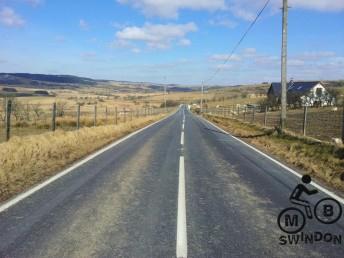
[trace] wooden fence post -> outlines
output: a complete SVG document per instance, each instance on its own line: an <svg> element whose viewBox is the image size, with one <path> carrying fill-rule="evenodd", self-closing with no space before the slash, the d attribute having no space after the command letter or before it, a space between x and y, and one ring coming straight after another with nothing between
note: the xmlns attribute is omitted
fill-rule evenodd
<svg viewBox="0 0 344 258"><path fill-rule="evenodd" d="M244 122L246 120L247 106L245 106L244 113Z"/></svg>
<svg viewBox="0 0 344 258"><path fill-rule="evenodd" d="M344 103L343 106L342 113L343 111L342 116L342 138L341 136L343 144L344 142Z"/></svg>
<svg viewBox="0 0 344 258"><path fill-rule="evenodd" d="M119 124L118 123L118 111L116 106L115 108L115 125Z"/></svg>
<svg viewBox="0 0 344 258"><path fill-rule="evenodd" d="M108 121L108 109L106 105L105 107L105 116L106 124Z"/></svg>
<svg viewBox="0 0 344 258"><path fill-rule="evenodd" d="M12 106L12 102L11 100L7 100L6 111L6 140L7 142L10 138L11 119Z"/></svg>
<svg viewBox="0 0 344 258"><path fill-rule="evenodd" d="M133 112L134 111L130 110L130 121L134 120L133 119Z"/></svg>
<svg viewBox="0 0 344 258"><path fill-rule="evenodd" d="M256 108L254 105L253 109L252 118L252 123L256 122L255 121L255 116Z"/></svg>
<svg viewBox="0 0 344 258"><path fill-rule="evenodd" d="M126 123L126 108L123 109L124 115L124 123Z"/></svg>
<svg viewBox="0 0 344 258"><path fill-rule="evenodd" d="M304 107L303 122L303 136L306 136L307 122L307 110L308 108L306 104Z"/></svg>
<svg viewBox="0 0 344 258"><path fill-rule="evenodd" d="M240 110L240 106L237 106L237 114L239 120Z"/></svg>
<svg viewBox="0 0 344 258"><path fill-rule="evenodd" d="M54 131L56 130L56 103L53 103L52 112L52 119L51 130Z"/></svg>
<svg viewBox="0 0 344 258"><path fill-rule="evenodd" d="M94 127L97 126L97 105L94 105Z"/></svg>
<svg viewBox="0 0 344 258"><path fill-rule="evenodd" d="M266 104L265 108L264 119L264 127L266 127L267 123L267 117L268 107Z"/></svg>
<svg viewBox="0 0 344 258"><path fill-rule="evenodd" d="M81 129L80 128L80 105L81 107L80 103L78 103L77 110L77 130Z"/></svg>

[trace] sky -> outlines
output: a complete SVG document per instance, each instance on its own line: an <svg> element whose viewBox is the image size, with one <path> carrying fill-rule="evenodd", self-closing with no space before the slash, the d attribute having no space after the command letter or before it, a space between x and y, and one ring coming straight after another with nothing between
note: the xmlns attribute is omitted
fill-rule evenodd
<svg viewBox="0 0 344 258"><path fill-rule="evenodd" d="M272 0L250 32L229 61L224 65L224 61L264 4L265 0L102 0L0 0L0 72L21 72L55 74L68 74L100 79L140 81L189 85L198 85L205 80L210 85L230 85L276 81L280 81L280 67L282 12L282 0ZM344 79L344 0L289 0L288 47L288 79L301 80L329 80ZM215 71L220 68L220 72L209 81Z"/></svg>

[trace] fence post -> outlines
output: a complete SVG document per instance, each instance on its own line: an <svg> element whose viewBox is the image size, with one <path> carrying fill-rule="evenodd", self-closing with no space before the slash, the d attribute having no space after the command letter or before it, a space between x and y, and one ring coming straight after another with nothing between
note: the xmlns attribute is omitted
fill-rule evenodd
<svg viewBox="0 0 344 258"><path fill-rule="evenodd" d="M240 110L240 106L237 106L237 114L239 120Z"/></svg>
<svg viewBox="0 0 344 258"><path fill-rule="evenodd" d="M56 103L53 103L52 112L52 119L51 130L54 131L56 130Z"/></svg>
<svg viewBox="0 0 344 258"><path fill-rule="evenodd" d="M255 121L255 115L256 109L254 105L253 109L252 118L252 123L256 122Z"/></svg>
<svg viewBox="0 0 344 258"><path fill-rule="evenodd" d="M124 123L126 123L126 108L122 109L124 110Z"/></svg>
<svg viewBox="0 0 344 258"><path fill-rule="evenodd" d="M7 100L6 111L6 140L7 142L10 138L10 134L11 120L12 103L12 101L11 100Z"/></svg>
<svg viewBox="0 0 344 258"><path fill-rule="evenodd" d="M105 116L106 124L108 121L108 109L106 105L105 107Z"/></svg>
<svg viewBox="0 0 344 258"><path fill-rule="evenodd" d="M303 136L306 136L307 122L307 110L308 108L306 104L304 107L303 122Z"/></svg>
<svg viewBox="0 0 344 258"><path fill-rule="evenodd" d="M115 108L115 123L117 126L118 122L118 111L116 106Z"/></svg>
<svg viewBox="0 0 344 258"><path fill-rule="evenodd" d="M134 111L130 110L130 121L134 120L133 119L133 112Z"/></svg>
<svg viewBox="0 0 344 258"><path fill-rule="evenodd" d="M97 105L94 105L94 128L97 124Z"/></svg>
<svg viewBox="0 0 344 258"><path fill-rule="evenodd" d="M341 139L342 137L342 142L344 142L344 105L343 103L343 107L342 120L342 136Z"/></svg>
<svg viewBox="0 0 344 258"><path fill-rule="evenodd" d="M244 122L246 120L247 106L245 106L244 113Z"/></svg>
<svg viewBox="0 0 344 258"><path fill-rule="evenodd" d="M80 103L78 103L77 110L77 130L81 129L80 128Z"/></svg>
<svg viewBox="0 0 344 258"><path fill-rule="evenodd" d="M266 104L265 108L264 119L264 127L266 127L267 123L267 117L268 107Z"/></svg>

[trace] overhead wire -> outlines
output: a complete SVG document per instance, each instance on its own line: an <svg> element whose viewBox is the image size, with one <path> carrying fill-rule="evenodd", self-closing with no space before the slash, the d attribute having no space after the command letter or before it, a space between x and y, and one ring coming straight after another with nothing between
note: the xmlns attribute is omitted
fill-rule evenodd
<svg viewBox="0 0 344 258"><path fill-rule="evenodd" d="M230 53L224 61L222 65L218 66L214 73L207 79L202 81L202 84L206 84L207 83L214 79L217 75L232 58L234 54L238 48L244 40L245 39L247 35L256 23L270 2L272 0L267 0L264 5L260 10L253 21L251 22L249 26L234 47Z"/></svg>

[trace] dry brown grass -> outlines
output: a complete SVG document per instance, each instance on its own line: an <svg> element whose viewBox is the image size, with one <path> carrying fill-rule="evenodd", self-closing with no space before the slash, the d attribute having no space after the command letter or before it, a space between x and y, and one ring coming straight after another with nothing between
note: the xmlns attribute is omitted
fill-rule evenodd
<svg viewBox="0 0 344 258"><path fill-rule="evenodd" d="M287 163L299 168L324 182L328 185L344 192L344 182L342 180L344 169L344 149L328 143L318 142L308 138L296 136L288 133L283 135L279 135L271 129L265 129L256 125L240 122L237 120L212 116L207 116L207 119L214 122L224 129L230 132L235 136L239 137L267 153L270 153Z"/></svg>
<svg viewBox="0 0 344 258"><path fill-rule="evenodd" d="M91 128L83 128L78 131L65 131L59 130L55 132L50 132L42 134L22 137L12 137L9 142L0 144L0 201L3 201L20 192L38 183L77 160L111 142L129 133L134 131L162 118L165 115L156 115L156 116L140 118L117 125L100 126Z"/></svg>

